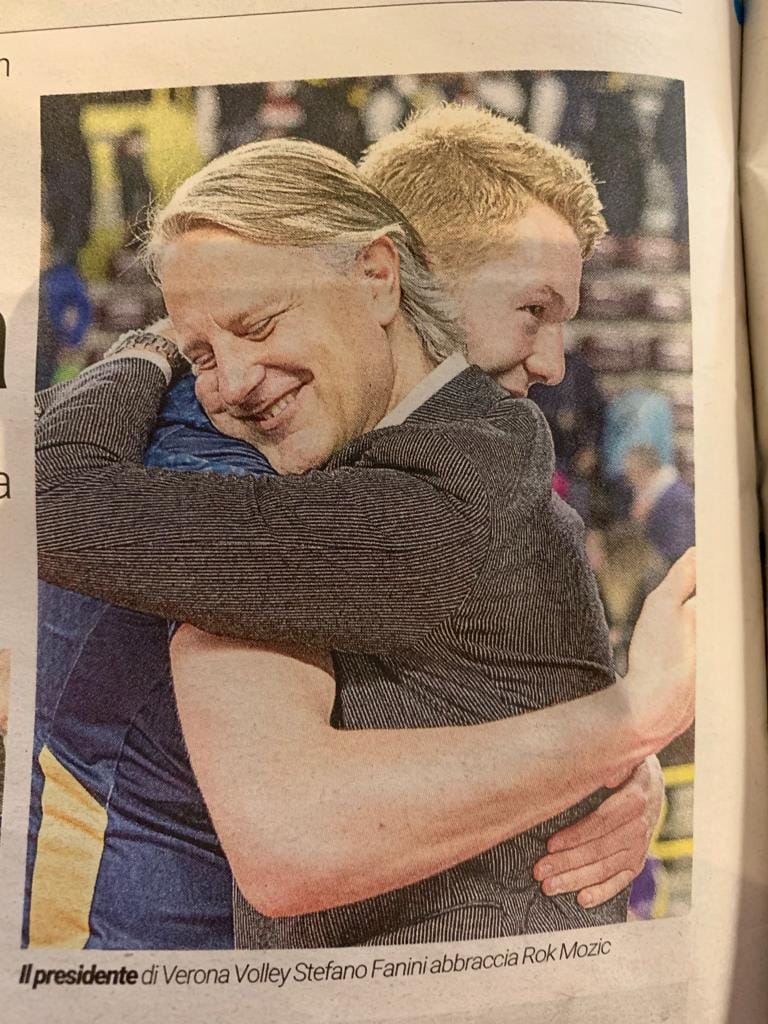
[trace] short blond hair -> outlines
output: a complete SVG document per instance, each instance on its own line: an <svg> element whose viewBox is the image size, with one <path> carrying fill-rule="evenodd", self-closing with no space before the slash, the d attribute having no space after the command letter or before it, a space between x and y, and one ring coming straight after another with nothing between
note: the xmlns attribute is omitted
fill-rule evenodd
<svg viewBox="0 0 768 1024"><path fill-rule="evenodd" d="M401 312L421 341L426 354L437 361L462 348L463 337L450 300L432 275L419 234L401 213L374 185L364 180L352 162L331 149L291 138L256 142L238 148L212 161L178 187L165 207L154 213L143 249L143 259L156 280L160 277L163 252L170 242L192 230L210 228L226 230L258 244L321 249L340 271L346 271L359 253L381 236L388 235L398 252L400 263Z"/></svg>
<svg viewBox="0 0 768 1024"><path fill-rule="evenodd" d="M411 117L403 128L382 138L368 149L359 164L361 173L396 205L419 231L437 268L451 276L481 262L484 253L497 241L498 235L521 217L531 201L539 201L554 210L571 226L579 242L583 258L588 258L607 229L597 189L588 165L566 149L539 138L508 119L478 107L451 104L430 108Z"/></svg>

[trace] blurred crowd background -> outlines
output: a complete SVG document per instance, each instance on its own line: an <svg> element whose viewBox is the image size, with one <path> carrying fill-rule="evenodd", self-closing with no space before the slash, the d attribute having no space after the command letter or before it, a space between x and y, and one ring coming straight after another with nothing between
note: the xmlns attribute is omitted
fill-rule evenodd
<svg viewBox="0 0 768 1024"><path fill-rule="evenodd" d="M98 358L120 332L151 323L163 314L162 298L138 262L137 249L152 204L164 201L180 181L220 153L254 140L288 135L328 145L356 161L368 145L399 126L410 112L447 101L479 104L513 119L540 136L566 146L592 164L611 233L585 267L580 313L568 331L565 381L557 388L534 387L530 396L542 407L553 432L557 463L554 487L585 519L589 554L604 599L618 671L624 670L631 632L645 597L694 538L690 302L683 84L657 78L586 72L524 72L520 71L279 82L45 97L41 101L43 226L37 383L40 388L69 377ZM693 735L691 730L661 755L668 787L665 814L649 865L633 889L633 911L639 916L664 916L686 911L689 903L692 813Z"/></svg>

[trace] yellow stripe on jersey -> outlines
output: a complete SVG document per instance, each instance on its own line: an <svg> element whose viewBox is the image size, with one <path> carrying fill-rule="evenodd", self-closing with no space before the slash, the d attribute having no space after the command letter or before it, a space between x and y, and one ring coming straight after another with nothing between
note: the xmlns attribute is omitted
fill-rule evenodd
<svg viewBox="0 0 768 1024"><path fill-rule="evenodd" d="M107 817L106 810L57 759L46 745L40 753L39 761L44 777L42 797L42 816L32 880L29 928L29 946L50 946L68 948L84 948L89 936L89 917L99 868L103 852Z"/></svg>

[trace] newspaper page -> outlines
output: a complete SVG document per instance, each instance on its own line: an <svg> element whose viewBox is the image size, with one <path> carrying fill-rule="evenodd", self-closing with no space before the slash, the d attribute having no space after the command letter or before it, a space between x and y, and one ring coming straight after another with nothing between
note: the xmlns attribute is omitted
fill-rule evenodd
<svg viewBox="0 0 768 1024"><path fill-rule="evenodd" d="M741 27L734 7L712 0L356 4L195 2L131 5L130 15L84 1L12 4L0 27L3 249L0 294L0 733L0 876L0 985L9 1020L102 1020L107 990L115 1013L179 1020L535 1022L759 1021L766 1013L765 684L756 474L736 169Z"/></svg>

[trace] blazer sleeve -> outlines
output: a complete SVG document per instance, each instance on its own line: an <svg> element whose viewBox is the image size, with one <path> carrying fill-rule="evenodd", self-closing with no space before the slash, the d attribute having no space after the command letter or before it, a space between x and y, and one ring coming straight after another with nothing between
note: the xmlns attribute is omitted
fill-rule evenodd
<svg viewBox="0 0 768 1024"><path fill-rule="evenodd" d="M146 360L134 358L99 363L48 400L38 426L37 462L39 566L44 580L138 610L190 623L219 634L263 642L287 642L380 654L415 644L457 610L476 580L488 544L488 502L472 463L443 431L396 428L366 436L353 466L295 476L251 478L145 469L140 462L166 387L161 371Z"/></svg>

